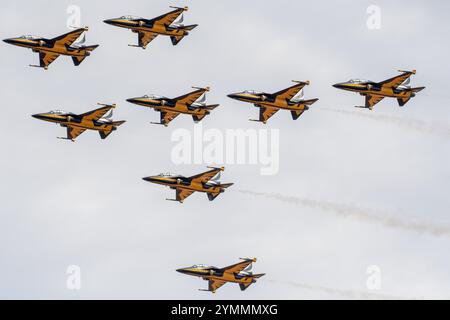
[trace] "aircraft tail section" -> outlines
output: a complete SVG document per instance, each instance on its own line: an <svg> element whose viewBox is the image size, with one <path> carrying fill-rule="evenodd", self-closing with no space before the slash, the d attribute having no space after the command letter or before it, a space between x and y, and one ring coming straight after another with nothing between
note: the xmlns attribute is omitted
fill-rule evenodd
<svg viewBox="0 0 450 320"><path fill-rule="evenodd" d="M419 92L426 88L424 87L415 87L417 88L412 88L410 89L412 93L411 94L409 97L401 98L399 98L397 99L399 106L403 106L412 98Z"/></svg>

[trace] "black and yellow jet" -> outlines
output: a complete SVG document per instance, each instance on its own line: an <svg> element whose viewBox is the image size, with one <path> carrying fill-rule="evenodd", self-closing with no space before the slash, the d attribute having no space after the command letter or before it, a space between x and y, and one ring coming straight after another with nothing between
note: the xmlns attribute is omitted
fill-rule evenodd
<svg viewBox="0 0 450 320"><path fill-rule="evenodd" d="M160 122L151 122L154 124L160 124L166 126L181 113L191 115L195 123L200 121L214 109L219 106L219 104L209 105L206 104L206 92L210 90L209 86L205 88L192 87L196 90L181 96L172 99L165 97L151 94L140 97L127 99L128 102L139 105L152 108L156 111L160 112Z"/></svg>
<svg viewBox="0 0 450 320"><path fill-rule="evenodd" d="M188 10L188 7L181 8L177 7L170 7L176 9L153 19L148 19L132 16L123 16L119 18L104 20L105 23L115 26L129 29L133 32L138 34L138 45L128 45L134 47L138 47L145 49L148 44L159 35L170 36L173 45L177 44L194 29L198 25L183 25L183 12Z"/></svg>
<svg viewBox="0 0 450 320"><path fill-rule="evenodd" d="M31 49L39 54L40 65L29 65L33 67L40 67L47 70L49 65L57 58L61 55L71 56L74 64L76 66L80 65L83 60L95 49L99 46L97 45L84 46L84 32L88 30L88 27L80 28L52 39L48 39L29 35L16 38L11 38L3 40L6 43Z"/></svg>
<svg viewBox="0 0 450 320"><path fill-rule="evenodd" d="M251 90L247 90L240 93L229 94L228 97L237 100L254 104L254 106L259 108L260 111L258 120L249 119L250 121L254 121L266 123L270 117L272 117L278 110L286 110L290 111L294 120L296 120L302 115L304 111L309 109L309 106L316 102L319 99L303 100L303 89L305 85L309 85L309 81L304 82L298 81L294 81L296 84L273 94L269 93L259 92Z"/></svg>
<svg viewBox="0 0 450 320"><path fill-rule="evenodd" d="M224 171L224 167L219 168L209 167L211 170L189 177L185 177L180 175L175 175L168 173L143 178L143 180L150 182L167 186L176 191L176 199L167 199L165 200L176 201L183 203L184 200L195 192L200 192L207 193L208 199L211 201L215 199L219 194L224 192L226 188L230 187L234 183L228 183L224 184L220 182L220 172Z"/></svg>
<svg viewBox="0 0 450 320"><path fill-rule="evenodd" d="M57 137L60 139L65 139L73 141L86 130L95 130L99 132L101 138L104 139L113 131L126 121L114 121L111 119L112 115L112 109L116 107L116 105L98 104L103 106L102 107L79 115L72 113L59 110L51 111L47 113L43 113L32 115L34 118L59 124L63 127L67 128L67 137Z"/></svg>
<svg viewBox="0 0 450 320"><path fill-rule="evenodd" d="M266 274L252 274L252 263L256 262L256 258L251 259L247 258L240 258L244 261L222 268L219 268L200 264L185 268L177 269L178 272L192 276L196 276L208 281L208 290L198 289L202 291L208 291L213 293L227 282L238 283L242 291L246 290L249 286L257 281L257 279L265 275Z"/></svg>
<svg viewBox="0 0 450 320"><path fill-rule="evenodd" d="M417 72L416 70L410 71L405 71L399 70L401 74L381 82L374 82L369 80L355 79L350 80L347 82L340 83L333 85L336 88L358 93L365 97L365 106L355 106L361 108L366 108L372 110L374 106L386 97L397 98L399 106L403 106L419 92L423 90L425 87L410 88L410 77Z"/></svg>

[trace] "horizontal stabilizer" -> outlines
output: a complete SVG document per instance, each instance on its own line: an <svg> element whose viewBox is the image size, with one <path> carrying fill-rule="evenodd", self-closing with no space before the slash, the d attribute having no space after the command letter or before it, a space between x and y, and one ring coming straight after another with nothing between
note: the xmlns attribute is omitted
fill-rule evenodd
<svg viewBox="0 0 450 320"><path fill-rule="evenodd" d="M212 110L218 107L219 106L220 106L219 104L216 104L212 105L207 105L204 107L203 108L208 110Z"/></svg>
<svg viewBox="0 0 450 320"><path fill-rule="evenodd" d="M76 56L72 57L73 62L75 66L79 66L81 63L86 57L87 56L78 57L74 57Z"/></svg>
<svg viewBox="0 0 450 320"><path fill-rule="evenodd" d="M183 26L182 29L189 30L189 31L194 29L194 28L198 26L197 24L193 24L195 25L191 25Z"/></svg>
<svg viewBox="0 0 450 320"><path fill-rule="evenodd" d="M207 194L209 201L213 201L220 193L207 193Z"/></svg>
<svg viewBox="0 0 450 320"><path fill-rule="evenodd" d="M316 99L311 99L302 101L302 104L308 105L308 106L313 104L319 100L318 98L314 98Z"/></svg>
<svg viewBox="0 0 450 320"><path fill-rule="evenodd" d="M185 36L172 36L170 37L172 42L172 43L174 46L178 44L184 37Z"/></svg>
<svg viewBox="0 0 450 320"><path fill-rule="evenodd" d="M247 284L241 283L240 282L239 286L241 290L242 291L246 290L250 285L252 285L251 281L250 283L245 283Z"/></svg>
<svg viewBox="0 0 450 320"><path fill-rule="evenodd" d="M410 89L415 93L417 93L423 90L424 89L426 88L424 87L418 87Z"/></svg>
<svg viewBox="0 0 450 320"><path fill-rule="evenodd" d="M194 121L195 123L196 121L196 123L201 121L206 115L207 114L202 114L198 115L192 115L192 117Z"/></svg>
<svg viewBox="0 0 450 320"><path fill-rule="evenodd" d="M399 107L400 105L401 107L405 105L410 99L410 97L406 97L408 98L400 98L396 99L398 100Z"/></svg>
<svg viewBox="0 0 450 320"><path fill-rule="evenodd" d="M82 49L84 49L90 52L91 51L95 50L98 46L99 48L99 45L92 45L88 46L83 46Z"/></svg>
<svg viewBox="0 0 450 320"><path fill-rule="evenodd" d="M233 185L235 183L223 183L225 184L220 184L220 187L223 188L227 188Z"/></svg>
<svg viewBox="0 0 450 320"><path fill-rule="evenodd" d="M121 121L113 121L111 124L114 126L119 126L126 122L125 120Z"/></svg>
<svg viewBox="0 0 450 320"><path fill-rule="evenodd" d="M303 110L299 110L297 111L291 111L291 113L293 120L297 120L303 113Z"/></svg>
<svg viewBox="0 0 450 320"><path fill-rule="evenodd" d="M113 130L102 130L104 131L99 131L99 132L101 139L105 139L106 138L111 134Z"/></svg>

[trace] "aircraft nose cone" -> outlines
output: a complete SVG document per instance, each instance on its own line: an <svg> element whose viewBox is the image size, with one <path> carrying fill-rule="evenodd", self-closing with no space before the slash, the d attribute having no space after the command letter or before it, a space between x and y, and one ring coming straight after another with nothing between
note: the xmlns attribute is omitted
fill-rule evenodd
<svg viewBox="0 0 450 320"><path fill-rule="evenodd" d="M226 96L232 99L236 99L238 96L238 95L234 93L233 94L229 94Z"/></svg>
<svg viewBox="0 0 450 320"><path fill-rule="evenodd" d="M136 99L134 98L130 98L126 100L127 102L131 103L135 103L136 101Z"/></svg>
<svg viewBox="0 0 450 320"><path fill-rule="evenodd" d="M4 39L3 41L6 43L10 44L14 44L14 40L9 38L10 39Z"/></svg>
<svg viewBox="0 0 450 320"><path fill-rule="evenodd" d="M336 84L335 84L332 86L338 89L341 89L345 87L342 83L338 83Z"/></svg>
<svg viewBox="0 0 450 320"><path fill-rule="evenodd" d="M157 180L152 176L148 176L150 177L146 177L142 178L143 180L149 182L153 182Z"/></svg>
<svg viewBox="0 0 450 320"><path fill-rule="evenodd" d="M42 115L40 114L33 114L32 117L38 119L42 119Z"/></svg>
<svg viewBox="0 0 450 320"><path fill-rule="evenodd" d="M183 268L179 268L181 269L177 269L176 271L183 274L186 274L188 272Z"/></svg>
<svg viewBox="0 0 450 320"><path fill-rule="evenodd" d="M105 23L108 24L111 24L109 25L113 24L112 19L107 19L102 21Z"/></svg>

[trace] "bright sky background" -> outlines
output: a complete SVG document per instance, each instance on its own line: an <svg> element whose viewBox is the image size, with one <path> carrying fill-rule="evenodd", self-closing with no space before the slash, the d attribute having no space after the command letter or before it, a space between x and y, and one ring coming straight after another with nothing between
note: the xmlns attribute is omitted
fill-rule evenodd
<svg viewBox="0 0 450 320"><path fill-rule="evenodd" d="M0 3L0 39L29 34L52 38L67 31L68 5L80 5L82 24L90 26L86 44L101 44L79 67L74 67L70 58L61 56L47 71L27 66L38 62L38 54L1 42L0 79L3 121L0 130L1 221L0 226L0 298L4 298L271 299L342 299L366 292L367 266L380 266L382 287L377 296L444 298L450 296L450 235L438 236L385 225L272 198L245 194L237 190L251 190L364 208L407 223L413 220L450 229L450 119L448 17L450 5L447 1L290 1L73 1L6 1ZM194 194L182 205L164 200L174 196L174 191L142 181L142 177L168 171L190 176L205 169L205 165L174 165L171 160L171 133L178 128L194 129L191 117L179 116L168 128L148 124L159 119L159 114L124 101L150 92L173 97L187 92L191 85L210 86L209 102L222 105L203 121L203 129L265 128L262 124L247 121L257 116L257 108L226 98L229 93L249 89L274 92L289 86L292 79L312 81L305 91L306 98L321 98L296 122L288 112L278 112L265 127L280 129L280 169L278 175L262 176L256 165L227 165L222 180L236 184L211 203L204 194ZM167 37L158 37L144 50L126 46L137 42L137 34L104 24L102 20L128 14L152 18L169 11L168 5L189 6L184 23L200 25L174 48ZM95 132L86 132L73 143L55 138L65 134L65 129L31 118L32 114L58 108L78 113L94 109L97 102L117 103L114 119L128 121L104 141ZM402 109L394 99L385 99L372 111L352 108L363 103L363 97L333 88L332 84L354 78L368 78L379 82L397 74L397 69L418 69L411 85L428 87ZM222 267L236 262L243 256L255 256L254 272L268 274L243 293L236 284L227 284L214 295L196 290L208 287L206 282L174 272L178 268L200 263ZM80 265L82 289L74 292L66 288L66 267ZM381 8L381 30L367 29L367 6L374 4ZM326 109L350 111L340 114Z"/></svg>

